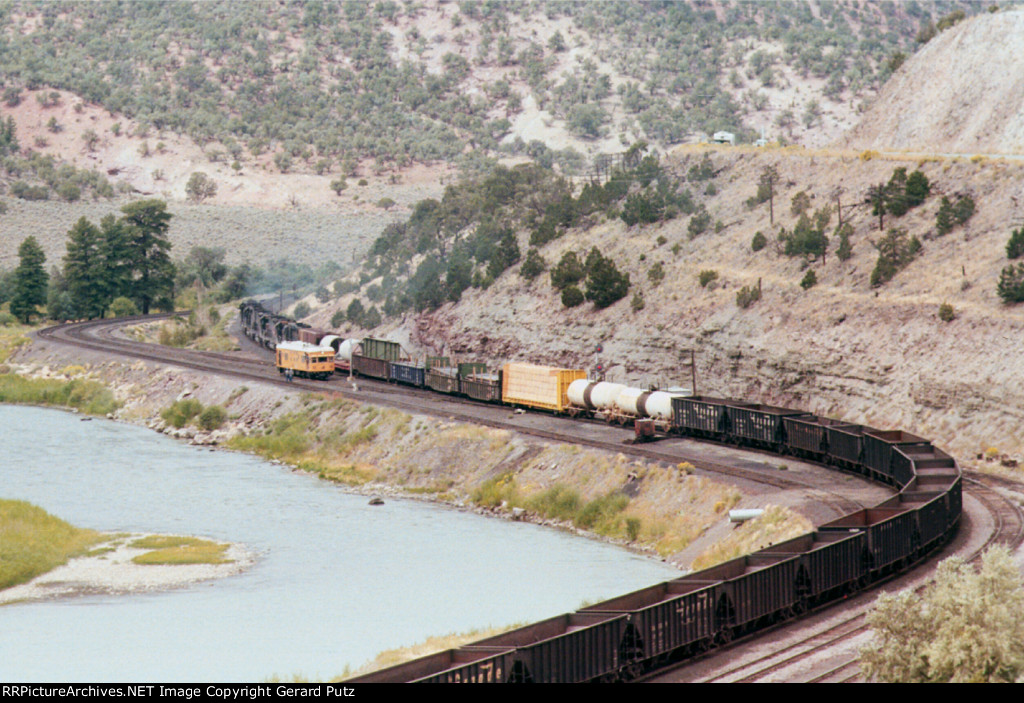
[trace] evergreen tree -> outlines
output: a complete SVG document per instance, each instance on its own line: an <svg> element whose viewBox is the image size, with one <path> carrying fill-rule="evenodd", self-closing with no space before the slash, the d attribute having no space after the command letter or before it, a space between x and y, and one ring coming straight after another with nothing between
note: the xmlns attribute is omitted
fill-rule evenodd
<svg viewBox="0 0 1024 703"><path fill-rule="evenodd" d="M564 253L556 267L551 271L550 275L552 286L557 289L562 290L569 286L579 283L586 275L586 271L580 262L575 252L569 251Z"/></svg>
<svg viewBox="0 0 1024 703"><path fill-rule="evenodd" d="M141 310L142 314L148 314L152 306L167 308L172 307L174 268L169 256L171 244L167 237L167 232L172 215L166 211L166 202L156 199L133 202L123 207L121 220L127 231L127 261L131 267L132 277L130 285L131 295Z"/></svg>
<svg viewBox="0 0 1024 703"><path fill-rule="evenodd" d="M879 230L884 229L884 216L887 211L887 190L885 184L880 184L869 187L867 199L872 206L872 214L879 217Z"/></svg>
<svg viewBox="0 0 1024 703"><path fill-rule="evenodd" d="M116 297L129 297L132 277L132 271L128 251L128 230L124 223L113 215L109 214L101 218L100 225L101 240L100 245L100 255L103 262L104 297L107 308Z"/></svg>
<svg viewBox="0 0 1024 703"><path fill-rule="evenodd" d="M997 292L1004 303L1009 304L1024 302L1024 261L1015 265L1011 264L1002 270L997 285Z"/></svg>
<svg viewBox="0 0 1024 703"><path fill-rule="evenodd" d="M108 305L104 275L104 261L101 250L102 238L101 231L83 216L68 233L67 252L64 258L64 275L66 291L72 302L76 314L91 319L102 317Z"/></svg>
<svg viewBox="0 0 1024 703"><path fill-rule="evenodd" d="M908 176L906 183L905 191L908 207L915 207L923 203L930 193L930 184L926 176L920 170L916 170Z"/></svg>
<svg viewBox="0 0 1024 703"><path fill-rule="evenodd" d="M954 225L953 206L948 197L943 196L936 217L936 231L941 236L949 233L953 229Z"/></svg>
<svg viewBox="0 0 1024 703"><path fill-rule="evenodd" d="M24 323L28 324L37 307L46 303L47 297L48 276L44 268L45 254L34 237L29 236L21 244L18 252L20 263L15 270L14 290L10 305L10 311Z"/></svg>
<svg viewBox="0 0 1024 703"><path fill-rule="evenodd" d="M630 286L629 274L621 274L610 258L604 257L595 246L587 257L587 282L586 299L592 301L598 309L607 307L625 296Z"/></svg>
<svg viewBox="0 0 1024 703"><path fill-rule="evenodd" d="M1006 246L1006 251L1008 259L1016 259L1024 255L1024 227L1016 230L1013 230Z"/></svg>

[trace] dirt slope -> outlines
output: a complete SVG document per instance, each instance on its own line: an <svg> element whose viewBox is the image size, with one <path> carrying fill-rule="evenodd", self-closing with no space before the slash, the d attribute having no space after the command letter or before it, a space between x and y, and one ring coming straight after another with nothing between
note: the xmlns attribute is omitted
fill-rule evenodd
<svg viewBox="0 0 1024 703"><path fill-rule="evenodd" d="M865 117L842 141L848 148L901 149L928 152L1024 154L1024 9L978 15L939 34L913 56L892 76Z"/></svg>

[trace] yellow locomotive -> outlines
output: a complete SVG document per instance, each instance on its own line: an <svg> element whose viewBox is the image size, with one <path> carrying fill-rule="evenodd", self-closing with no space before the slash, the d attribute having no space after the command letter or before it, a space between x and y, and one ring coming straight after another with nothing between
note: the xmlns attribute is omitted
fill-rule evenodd
<svg viewBox="0 0 1024 703"><path fill-rule="evenodd" d="M283 342L276 345L276 364L280 373L287 375L289 372L295 376L325 380L335 371L335 350L331 347L323 347L303 342Z"/></svg>

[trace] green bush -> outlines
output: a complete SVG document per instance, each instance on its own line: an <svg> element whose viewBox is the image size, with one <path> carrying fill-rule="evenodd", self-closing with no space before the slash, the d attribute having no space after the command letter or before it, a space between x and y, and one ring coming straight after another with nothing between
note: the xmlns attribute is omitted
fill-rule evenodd
<svg viewBox="0 0 1024 703"><path fill-rule="evenodd" d="M212 405L207 407L199 414L198 423L200 429L207 431L211 431L219 429L227 419L227 412L221 405Z"/></svg>
<svg viewBox="0 0 1024 703"><path fill-rule="evenodd" d="M701 287L706 287L718 278L718 272L714 270L702 270L698 275L698 279Z"/></svg>
<svg viewBox="0 0 1024 703"><path fill-rule="evenodd" d="M108 309L109 314L113 317L121 317L138 315L139 313L137 306L131 299L122 296L114 299L111 303Z"/></svg>
<svg viewBox="0 0 1024 703"><path fill-rule="evenodd" d="M310 306L304 301L302 301L297 304L293 310L293 317L297 320L307 317L311 311Z"/></svg>
<svg viewBox="0 0 1024 703"><path fill-rule="evenodd" d="M546 269L546 263L536 248L529 249L525 260L520 269L520 276L525 279L531 281L538 277Z"/></svg>
<svg viewBox="0 0 1024 703"><path fill-rule="evenodd" d="M568 308L576 307L584 302L585 297L582 291L574 285L569 285L562 290L561 297L562 305Z"/></svg>
<svg viewBox="0 0 1024 703"><path fill-rule="evenodd" d="M188 398L176 401L169 407L162 411L161 415L162 419L170 425L180 429L188 424L203 411L203 405L197 400Z"/></svg>
<svg viewBox="0 0 1024 703"><path fill-rule="evenodd" d="M767 244L767 239L761 231L755 233L752 239L751 246L752 251L756 252L764 249Z"/></svg>
<svg viewBox="0 0 1024 703"><path fill-rule="evenodd" d="M1024 226L1019 229L1013 230L1006 246L1006 250L1007 258L1012 259L1020 258L1024 253Z"/></svg>
<svg viewBox="0 0 1024 703"><path fill-rule="evenodd" d="M800 283L801 287L806 290L814 286L818 282L816 274L813 269L808 269L806 273Z"/></svg>
<svg viewBox="0 0 1024 703"><path fill-rule="evenodd" d="M755 286L744 286L741 290L737 292L736 299L736 303L739 308L746 309L761 298L761 292L759 288Z"/></svg>
<svg viewBox="0 0 1024 703"><path fill-rule="evenodd" d="M1024 302L1024 261L1015 265L1011 264L1002 270L997 286L997 292L1004 303L1009 304Z"/></svg>
<svg viewBox="0 0 1024 703"><path fill-rule="evenodd" d="M956 318L955 311L952 305L947 303L944 303L939 306L938 315L939 319L944 322L949 322Z"/></svg>
<svg viewBox="0 0 1024 703"><path fill-rule="evenodd" d="M901 270L909 264L921 249L920 241L915 237L908 238L905 230L895 229L889 230L885 236L875 245L879 252L879 256L870 278L871 287L876 287L888 282Z"/></svg>

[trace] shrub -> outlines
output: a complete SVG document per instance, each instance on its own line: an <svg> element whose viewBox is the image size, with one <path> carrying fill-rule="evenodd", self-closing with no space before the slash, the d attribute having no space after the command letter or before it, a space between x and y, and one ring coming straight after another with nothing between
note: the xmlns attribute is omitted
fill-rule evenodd
<svg viewBox="0 0 1024 703"><path fill-rule="evenodd" d="M956 556L939 563L934 580L919 594L909 589L896 595L880 595L865 621L874 633L874 641L860 652L862 670L867 678L887 682L1013 682L1024 673L1024 593L1017 568L1009 552L1003 547L993 547L986 551L979 571Z"/></svg>
<svg viewBox="0 0 1024 703"><path fill-rule="evenodd" d="M638 290L634 295L631 301L631 308L633 312L637 312L645 308L645 302L642 293Z"/></svg>
<svg viewBox="0 0 1024 703"><path fill-rule="evenodd" d="M162 419L169 424L177 428L181 428L188 424L203 411L203 405L197 400L188 398L176 401L161 413Z"/></svg>
<svg viewBox="0 0 1024 703"><path fill-rule="evenodd" d="M1024 253L1024 227L1017 230L1013 230L1006 246L1006 250L1007 258L1012 259L1020 258Z"/></svg>
<svg viewBox="0 0 1024 703"><path fill-rule="evenodd" d="M736 303L738 307L745 309L749 307L761 298L761 292L759 287L744 286L741 290L737 292L736 299Z"/></svg>
<svg viewBox="0 0 1024 703"><path fill-rule="evenodd" d="M138 315L139 313L137 306L131 299L122 296L114 299L111 303L108 310L109 314L113 317L121 317Z"/></svg>
<svg viewBox="0 0 1024 703"><path fill-rule="evenodd" d="M687 228L690 239L695 238L706 231L711 224L711 216L702 205L697 212L691 217Z"/></svg>
<svg viewBox="0 0 1024 703"><path fill-rule="evenodd" d="M575 253L571 251L564 254L550 275L552 286L560 290L577 283L583 280L586 275L586 270Z"/></svg>
<svg viewBox="0 0 1024 703"><path fill-rule="evenodd" d="M813 269L808 269L806 273L800 283L801 287L806 290L814 286L818 282L816 274Z"/></svg>
<svg viewBox="0 0 1024 703"><path fill-rule="evenodd" d="M702 270L698 275L698 279L701 287L707 287L710 283L718 278L718 272L714 270Z"/></svg>
<svg viewBox="0 0 1024 703"><path fill-rule="evenodd" d="M848 261L852 256L852 246L849 238L853 231L852 225L848 222L837 227L835 235L839 240L839 244L836 251L836 256L842 261Z"/></svg>
<svg viewBox="0 0 1024 703"><path fill-rule="evenodd" d="M938 315L939 319L944 322L949 322L956 318L955 311L952 305L947 303L944 303L939 306Z"/></svg>
<svg viewBox="0 0 1024 703"><path fill-rule="evenodd" d="M330 323L332 327L337 328L341 326L347 319L347 312L339 308L332 316Z"/></svg>
<svg viewBox="0 0 1024 703"><path fill-rule="evenodd" d="M751 243L751 249L755 252L762 250L767 244L767 239L761 231L757 231L753 237Z"/></svg>
<svg viewBox="0 0 1024 703"><path fill-rule="evenodd" d="M621 273L611 259L600 254L599 250L595 247L587 257L587 282L586 299L592 301L598 309L607 307L624 297L627 293L630 286L629 275Z"/></svg>
<svg viewBox="0 0 1024 703"><path fill-rule="evenodd" d="M909 264L921 249L920 241L915 237L908 238L905 230L891 229L875 246L879 252L879 256L871 275L870 283L873 288L888 282L901 270Z"/></svg>
<svg viewBox="0 0 1024 703"><path fill-rule="evenodd" d="M293 310L293 317L297 320L307 317L311 311L310 306L304 301L302 301L297 304Z"/></svg>
<svg viewBox="0 0 1024 703"><path fill-rule="evenodd" d="M659 285L661 283L665 276L664 268L662 262L657 262L647 271L647 276L650 282L655 286Z"/></svg>
<svg viewBox="0 0 1024 703"><path fill-rule="evenodd" d="M575 307L584 302L585 298L583 293L579 288L574 285L569 285L562 290L561 299L563 306L570 308Z"/></svg>
<svg viewBox="0 0 1024 703"><path fill-rule="evenodd" d="M208 431L218 430L223 424L227 418L227 413L225 409L219 405L212 405L207 407L199 414L198 423L201 430Z"/></svg>
<svg viewBox="0 0 1024 703"><path fill-rule="evenodd" d="M538 277L546 269L546 263L536 248L529 249L525 260L520 269L520 276L525 279L531 281Z"/></svg>
<svg viewBox="0 0 1024 703"><path fill-rule="evenodd" d="M1024 261L1015 265L1011 264L1002 270L997 286L997 290L998 294L1005 304L1011 304L1024 302Z"/></svg>

